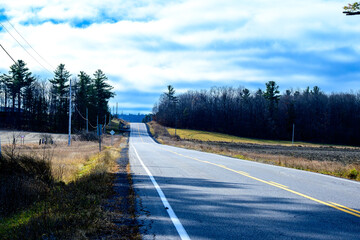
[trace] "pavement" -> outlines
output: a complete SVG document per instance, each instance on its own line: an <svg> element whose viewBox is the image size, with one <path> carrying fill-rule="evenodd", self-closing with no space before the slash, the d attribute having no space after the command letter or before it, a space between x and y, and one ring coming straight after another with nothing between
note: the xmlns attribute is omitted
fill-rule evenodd
<svg viewBox="0 0 360 240"><path fill-rule="evenodd" d="M143 239L360 239L360 183L353 181L325 175L231 158L218 155L157 144L149 135L145 124L137 123L131 123L131 129L129 154L135 190L138 195L137 206Z"/></svg>

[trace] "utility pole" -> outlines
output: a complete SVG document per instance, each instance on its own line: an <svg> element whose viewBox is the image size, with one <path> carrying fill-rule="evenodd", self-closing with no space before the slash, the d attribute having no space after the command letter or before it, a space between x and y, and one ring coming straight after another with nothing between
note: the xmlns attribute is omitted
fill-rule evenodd
<svg viewBox="0 0 360 240"><path fill-rule="evenodd" d="M107 118L105 113L105 119L104 128L104 132L106 132L106 128L107 122L106 123Z"/></svg>
<svg viewBox="0 0 360 240"><path fill-rule="evenodd" d="M86 108L86 131L88 134L88 108Z"/></svg>
<svg viewBox="0 0 360 240"><path fill-rule="evenodd" d="M99 124L97 126L97 131L99 139L99 152L101 152L101 140L102 130L102 126L103 125Z"/></svg>
<svg viewBox="0 0 360 240"><path fill-rule="evenodd" d="M294 134L295 128L295 124L293 124L293 128L292 137L292 146L294 143Z"/></svg>
<svg viewBox="0 0 360 240"><path fill-rule="evenodd" d="M118 118L118 103L116 103L116 115Z"/></svg>
<svg viewBox="0 0 360 240"><path fill-rule="evenodd" d="M69 131L68 146L72 145L71 144L71 110L72 112L71 108L72 100L71 102L72 88L71 84L71 80L70 78L70 82L69 97Z"/></svg>

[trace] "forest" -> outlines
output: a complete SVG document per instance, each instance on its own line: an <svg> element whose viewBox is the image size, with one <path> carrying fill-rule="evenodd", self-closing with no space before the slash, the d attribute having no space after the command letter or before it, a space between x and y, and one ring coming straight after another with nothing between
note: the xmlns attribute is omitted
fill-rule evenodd
<svg viewBox="0 0 360 240"><path fill-rule="evenodd" d="M108 78L100 69L95 72L92 77L86 73L81 71L76 77L72 77L70 73L66 69L64 64L60 64L54 72L54 78L47 80L42 80L30 72L24 61L19 60L12 65L7 73L1 73L0 78L0 128L34 131L65 133L68 131L69 118L70 83L71 81L71 99L72 127L73 131L80 131L86 129L86 114L88 114L89 124L89 130L96 128L97 121L101 124L108 122L110 114L108 104L109 99L114 96L113 87L106 82Z"/></svg>
<svg viewBox="0 0 360 240"><path fill-rule="evenodd" d="M342 144L360 146L360 93L324 93L318 86L308 87L304 90L287 90L280 95L279 87L274 81L270 81L265 84L265 90L259 89L253 92L244 87L235 88L231 87L214 87L209 90L191 91L177 95L173 87L169 85L167 91L161 95L159 101L153 108L153 115L155 120L164 126L190 129L211 131L244 137L292 141L293 126L295 131L295 140L319 143L336 144Z"/></svg>

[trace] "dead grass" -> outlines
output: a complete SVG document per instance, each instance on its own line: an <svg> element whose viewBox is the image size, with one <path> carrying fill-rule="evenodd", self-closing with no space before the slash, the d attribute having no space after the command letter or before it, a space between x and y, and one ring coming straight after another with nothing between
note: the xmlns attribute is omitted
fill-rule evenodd
<svg viewBox="0 0 360 240"><path fill-rule="evenodd" d="M16 150L18 155L26 155L35 156L41 158L51 158L52 173L55 179L67 183L76 178L76 173L83 167L85 163L89 161L89 158L95 154L99 153L99 142L81 141L72 141L71 146L68 146L67 142L62 142L52 145L42 145L34 144L18 145ZM110 146L111 142L111 136L107 136L102 138L102 146ZM114 139L115 146L118 146L121 137L117 134ZM5 148L10 145L4 145Z"/></svg>
<svg viewBox="0 0 360 240"><path fill-rule="evenodd" d="M274 145L287 146L292 146L292 145L304 147L326 147L341 148L345 147L352 148L356 148L356 147L336 145L318 144L303 142L294 142L294 144L290 141L270 140L260 139L246 138L225 134L220 133L203 131L197 130L181 129L177 129L176 134L180 139L187 140L194 140L208 142L224 142L235 143L258 144ZM175 136L175 128L165 128L171 136ZM152 125L152 128L159 128L155 122L149 124Z"/></svg>
<svg viewBox="0 0 360 240"><path fill-rule="evenodd" d="M148 124L152 135L161 143L175 146L223 155L241 159L303 170L321 173L360 181L360 157L358 148L349 147L343 148L340 146L335 147L323 145L311 145L311 147L305 147L302 145L294 147L288 144L260 143L237 143L233 141L216 142L219 138L218 134L212 134L213 138L207 138L208 141L199 141L199 137L204 140L204 136L195 131L187 130L177 130L178 138L173 137L174 134L170 128L170 134L162 134L168 129L154 122ZM222 140L228 136L220 135ZM186 139L182 139L183 134L187 135ZM211 135L211 132L204 135ZM350 152L349 156L345 155ZM357 156L353 158L350 156Z"/></svg>
<svg viewBox="0 0 360 240"><path fill-rule="evenodd" d="M64 143L53 146L49 145L41 146L35 144L22 146L17 149L19 156L24 155L42 157L52 155L51 166L56 180L52 185L45 199L36 202L31 206L9 217L0 218L0 233L1 239L141 239L135 225L130 232L125 228L118 228L113 221L113 212L104 207L107 203L109 198L114 194L113 184L118 168L116 160L120 155L121 146L126 145L128 139L117 136L114 146L110 146L110 138L105 138L102 152L98 154L98 144L93 142L73 142L71 148Z"/></svg>

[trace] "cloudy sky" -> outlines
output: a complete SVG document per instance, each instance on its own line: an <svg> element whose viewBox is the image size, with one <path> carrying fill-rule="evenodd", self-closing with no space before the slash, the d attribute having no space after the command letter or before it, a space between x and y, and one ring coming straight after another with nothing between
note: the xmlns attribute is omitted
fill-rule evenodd
<svg viewBox="0 0 360 240"><path fill-rule="evenodd" d="M236 0L53 0L1 0L0 5L0 43L16 59L23 59L33 73L44 79L51 78L53 70L62 62L74 77L82 70L92 75L97 69L104 70L117 94L110 104L119 103L119 108L125 112L149 112L161 93L165 91L167 85L172 84L179 93L191 89L207 89L213 86L243 86L251 89L264 88L266 81L275 80L283 91L290 88L301 89L318 85L324 92L360 91L360 16L345 16L342 12L342 8L349 1L329 0L271 0L254 0L250 1ZM13 62L0 48L0 73L6 73ZM33 51L11 26L9 21L41 56L41 58ZM3 26L22 44L32 57L6 32Z"/></svg>

